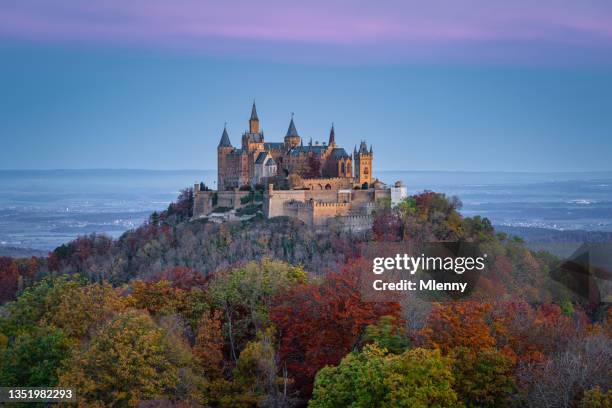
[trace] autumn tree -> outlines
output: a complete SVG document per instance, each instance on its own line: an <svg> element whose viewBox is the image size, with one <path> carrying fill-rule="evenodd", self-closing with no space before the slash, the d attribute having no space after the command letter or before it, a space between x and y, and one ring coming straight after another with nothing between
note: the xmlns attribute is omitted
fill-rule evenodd
<svg viewBox="0 0 612 408"><path fill-rule="evenodd" d="M438 350L412 349L398 355L386 355L385 350L372 345L367 347L360 353L354 352L345 357L337 367L326 366L317 375L312 398L308 406L312 408L330 408L347 406L364 407L408 407L412 408L441 407L461 407L462 405L452 387L454 382L450 358L443 357Z"/></svg>
<svg viewBox="0 0 612 408"><path fill-rule="evenodd" d="M93 284L83 286L73 287L67 290L60 295L60 302L55 309L44 319L49 323L60 328L69 336L75 339L82 339L91 329L104 322L115 314L123 310L125 306L123 299L119 295L117 290L107 283Z"/></svg>
<svg viewBox="0 0 612 408"><path fill-rule="evenodd" d="M512 359L494 348L470 349L463 347L456 347L449 353L453 360L453 373L455 380L454 388L462 401L469 407L495 408L509 405L511 396L516 390L513 374L514 364Z"/></svg>
<svg viewBox="0 0 612 408"><path fill-rule="evenodd" d="M205 376L210 379L218 378L222 376L223 355L223 337L221 329L221 323L219 313L204 313L200 321L197 332L193 352L203 370Z"/></svg>
<svg viewBox="0 0 612 408"><path fill-rule="evenodd" d="M97 332L81 351L77 352L68 363L68 369L60 378L60 385L75 387L79 390L78 397L79 403L83 405L104 404L112 406L136 406L139 401L166 395L173 395L187 399L193 396L193 386L198 384L198 378L192 370L188 383L182 382L181 370L191 370L194 363L186 345L168 341L168 336L160 327L156 325L146 312L136 311L128 311L112 319Z"/></svg>
<svg viewBox="0 0 612 408"><path fill-rule="evenodd" d="M320 369L326 365L336 365L357 343L366 327L377 322L381 316L389 315L399 318L400 308L397 303L378 303L362 301L357 278L348 266L343 271L328 274L320 283L304 284L279 295L270 313L281 339L280 348L281 364L286 364L290 376L295 378L297 387L306 395L310 393L315 374Z"/></svg>
<svg viewBox="0 0 612 408"><path fill-rule="evenodd" d="M432 310L426 326L422 329L421 334L424 345L431 348L439 348L446 354L456 347L465 347L469 349L475 349L486 348L495 346L496 341L492 334L487 319L491 309L491 305L473 301L453 302L440 304Z"/></svg>
<svg viewBox="0 0 612 408"><path fill-rule="evenodd" d="M397 319L393 316L383 316L376 324L367 326L364 336L364 341L367 343L371 342L375 344L379 347L385 349L390 352L396 354L400 354L408 348L409 342L405 328L397 323Z"/></svg>
<svg viewBox="0 0 612 408"><path fill-rule="evenodd" d="M231 356L236 361L239 352L249 339L253 338L257 331L265 329L269 324L269 310L273 299L279 291L289 289L306 281L307 275L301 266L292 266L286 263L265 258L260 262L250 262L240 267L221 272L212 277L209 287L209 291L214 307L222 312L225 335L229 343Z"/></svg>
<svg viewBox="0 0 612 408"><path fill-rule="evenodd" d="M19 280L19 272L16 264L11 257L0 257L0 304L2 304L9 300L13 300L17 292Z"/></svg>

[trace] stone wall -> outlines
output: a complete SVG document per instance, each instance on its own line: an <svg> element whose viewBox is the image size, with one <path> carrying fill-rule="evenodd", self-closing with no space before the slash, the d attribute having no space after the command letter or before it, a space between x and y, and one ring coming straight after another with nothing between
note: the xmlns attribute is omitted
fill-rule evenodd
<svg viewBox="0 0 612 408"><path fill-rule="evenodd" d="M237 209L245 206L251 203L242 204L241 200L245 197L249 196L250 192L246 191L231 190L227 191L214 191L210 190L204 191L200 190L200 185L196 183L194 190L194 217L208 216L215 208L220 207L235 209Z"/></svg>

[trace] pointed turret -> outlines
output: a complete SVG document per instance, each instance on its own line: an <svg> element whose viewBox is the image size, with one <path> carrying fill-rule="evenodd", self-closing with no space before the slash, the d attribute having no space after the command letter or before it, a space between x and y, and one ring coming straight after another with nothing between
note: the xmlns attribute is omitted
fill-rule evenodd
<svg viewBox="0 0 612 408"><path fill-rule="evenodd" d="M367 154L368 152L367 145L365 141L361 141L360 147L359 149L359 153L363 154Z"/></svg>
<svg viewBox="0 0 612 408"><path fill-rule="evenodd" d="M249 122L249 132L252 133L259 133L260 131L260 126L258 117L256 107L255 101L253 101L251 116Z"/></svg>
<svg viewBox="0 0 612 408"><path fill-rule="evenodd" d="M284 139L285 147L288 150L292 148L301 144L301 138L298 133L295 125L293 117L293 112L292 114L290 123L286 134Z"/></svg>
<svg viewBox="0 0 612 408"><path fill-rule="evenodd" d="M299 135L296 128L294 123L293 116L292 116L287 133L286 132L286 137L299 137Z"/></svg>
<svg viewBox="0 0 612 408"><path fill-rule="evenodd" d="M332 122L332 124L329 137L329 141L328 145L332 147L336 146L335 145L335 132L334 125Z"/></svg>
<svg viewBox="0 0 612 408"><path fill-rule="evenodd" d="M232 147L229 137L226 127L225 125L224 128L218 147L218 148L227 147Z"/></svg>
<svg viewBox="0 0 612 408"><path fill-rule="evenodd" d="M373 148L371 143L369 153L371 156L373 153Z"/></svg>

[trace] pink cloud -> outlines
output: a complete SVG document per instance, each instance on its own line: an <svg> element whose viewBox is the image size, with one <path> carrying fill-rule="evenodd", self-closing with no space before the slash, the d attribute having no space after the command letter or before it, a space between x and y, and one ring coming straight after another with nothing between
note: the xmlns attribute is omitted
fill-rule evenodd
<svg viewBox="0 0 612 408"><path fill-rule="evenodd" d="M257 54L252 48L266 51L264 57L282 57L290 45L306 58L332 57L337 54L364 59L381 58L388 61L433 60L457 60L457 50L463 50L459 57L469 60L491 60L496 53L499 58L523 60L533 58L535 49L561 59L568 55L587 55L604 60L612 48L612 2L600 0L548 0L530 1L472 0L388 1L330 0L211 1L207 0L108 0L90 1L68 0L19 0L0 3L0 37L23 39L42 42L72 42L113 45L136 44L200 50L248 57L249 52Z"/></svg>

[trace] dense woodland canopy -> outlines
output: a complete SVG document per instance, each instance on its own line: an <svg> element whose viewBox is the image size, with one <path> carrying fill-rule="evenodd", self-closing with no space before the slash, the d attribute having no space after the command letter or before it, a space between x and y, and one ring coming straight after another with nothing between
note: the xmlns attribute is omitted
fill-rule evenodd
<svg viewBox="0 0 612 408"><path fill-rule="evenodd" d="M190 220L193 194L188 189L165 212L152 214L148 223L116 240L96 235L82 237L58 248L45 257L25 259L0 258L0 386L76 386L80 405L89 406L337 407L544 407L612 407L611 375L612 365L612 315L605 305L588 303L550 279L559 261L550 254L530 252L520 239L496 233L487 218L460 216L460 201L430 191L410 197L395 208L383 202L377 208L372 232L355 236L332 226L328 232L316 234L296 220L283 218L219 224ZM453 241L462 240L479 243L489 255L489 266L470 300L436 303L410 297L401 302L372 303L364 301L359 290L360 243Z"/></svg>

